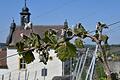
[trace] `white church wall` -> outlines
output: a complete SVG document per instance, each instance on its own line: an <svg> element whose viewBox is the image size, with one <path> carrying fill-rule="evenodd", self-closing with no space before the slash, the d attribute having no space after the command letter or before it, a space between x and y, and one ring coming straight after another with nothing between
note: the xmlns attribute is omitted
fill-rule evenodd
<svg viewBox="0 0 120 80"><path fill-rule="evenodd" d="M0 69L0 80L1 80L2 77L1 77L3 73L4 75L5 80L9 79L9 77L13 80L18 80L19 77L20 79L21 80L25 80L25 77L29 79L30 80L34 80L35 77L37 79L35 80L39 79L37 80L43 80L44 78L44 76L40 76L42 75L41 72L42 74L42 69L45 68L47 69L47 76L45 78L47 80L53 80L51 79L55 76L62 76L62 63L56 56L56 52L55 54L53 49L52 51L51 49L50 54L53 58L53 60L49 61L48 61L47 65L42 64L44 63L39 62L39 58L37 57L40 56L36 53L34 53L35 59L32 63L28 64L27 63L26 70L20 70L19 67L19 56L17 55L7 58L7 61L8 69ZM17 50L15 49L7 49L7 56L9 56L17 53ZM11 71L11 76L10 74Z"/></svg>

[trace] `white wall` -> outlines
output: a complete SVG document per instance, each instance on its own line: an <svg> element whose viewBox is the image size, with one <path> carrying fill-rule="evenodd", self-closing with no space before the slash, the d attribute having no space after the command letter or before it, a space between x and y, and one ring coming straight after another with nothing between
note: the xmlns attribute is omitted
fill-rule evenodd
<svg viewBox="0 0 120 80"><path fill-rule="evenodd" d="M34 80L35 76L36 73L36 80L38 79L39 80L44 80L44 78L45 77L41 76L41 72L42 68L45 68L43 67L47 68L47 77L46 75L45 80L53 80L51 79L55 76L62 76L62 63L56 56L56 52L55 54L53 49L52 51L51 49L50 54L53 58L53 59L52 61L48 61L47 65L43 65L45 64L39 62L38 53L34 53L35 58L34 62L31 63L27 65L27 73L30 73L26 75L29 75L29 80ZM25 76L25 70L19 70L19 61L18 57L20 56L17 55L12 57L7 58L7 61L8 69L0 69L0 75L5 74L5 78L7 78L4 80L7 80L9 78L10 74L11 71L11 76L12 80L18 80L18 76L20 73L20 77L21 79L19 80L24 80ZM7 49L7 56L9 56L17 53L16 49Z"/></svg>

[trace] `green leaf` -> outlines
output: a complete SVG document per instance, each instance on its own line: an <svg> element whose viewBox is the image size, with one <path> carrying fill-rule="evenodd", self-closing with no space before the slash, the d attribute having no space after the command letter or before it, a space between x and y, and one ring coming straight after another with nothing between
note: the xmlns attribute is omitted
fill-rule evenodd
<svg viewBox="0 0 120 80"><path fill-rule="evenodd" d="M85 47L84 46L83 41L82 42L81 38L77 38L76 40L75 38L75 43L76 47L81 48Z"/></svg>
<svg viewBox="0 0 120 80"><path fill-rule="evenodd" d="M31 33L30 35L31 43L28 44L32 44L33 47L40 48L41 44L41 39L39 35L34 33Z"/></svg>
<svg viewBox="0 0 120 80"><path fill-rule="evenodd" d="M44 38L42 40L46 43L48 43L50 41L49 38L49 32L47 30L44 34Z"/></svg>
<svg viewBox="0 0 120 80"><path fill-rule="evenodd" d="M57 43L57 39L56 35L53 35L48 38L51 40L51 43L56 44Z"/></svg>
<svg viewBox="0 0 120 80"><path fill-rule="evenodd" d="M33 55L32 51L27 51L23 53L22 54L22 55L26 62L28 64L34 61L35 59L34 55Z"/></svg>
<svg viewBox="0 0 120 80"><path fill-rule="evenodd" d="M22 42L24 43L24 47L30 47L31 40L30 37L29 37L25 35L23 35L23 37L21 41Z"/></svg>
<svg viewBox="0 0 120 80"><path fill-rule="evenodd" d="M72 30L70 29L68 29L67 34L68 36L72 36L73 34Z"/></svg>
<svg viewBox="0 0 120 80"><path fill-rule="evenodd" d="M47 32L46 30L45 35L43 39L43 41L47 44L51 45L51 48L54 48L57 43L57 37L55 33L52 33L48 31ZM53 32L53 31L52 30L52 32Z"/></svg>
<svg viewBox="0 0 120 80"><path fill-rule="evenodd" d="M103 50L107 52L108 51L110 50L110 46L107 44L103 44L105 45L102 45Z"/></svg>
<svg viewBox="0 0 120 80"><path fill-rule="evenodd" d="M58 52L58 57L61 61L65 61L76 56L76 47L72 44L69 42L65 42L60 45L62 46L59 46L56 50L57 54Z"/></svg>
<svg viewBox="0 0 120 80"><path fill-rule="evenodd" d="M87 31L85 29L81 24L78 24L74 29L74 33L78 36L84 38L86 38Z"/></svg>
<svg viewBox="0 0 120 80"><path fill-rule="evenodd" d="M17 42L16 45L17 51L20 52L24 50L24 43L22 42Z"/></svg>
<svg viewBox="0 0 120 80"><path fill-rule="evenodd" d="M96 65L95 72L96 70L97 80L106 80L106 74L105 74L103 65L99 62L97 62Z"/></svg>
<svg viewBox="0 0 120 80"><path fill-rule="evenodd" d="M102 35L102 42L103 40L104 44L108 44L108 38L110 38L106 35Z"/></svg>
<svg viewBox="0 0 120 80"><path fill-rule="evenodd" d="M50 34L55 34L56 35L57 34L57 30L53 29L49 29Z"/></svg>

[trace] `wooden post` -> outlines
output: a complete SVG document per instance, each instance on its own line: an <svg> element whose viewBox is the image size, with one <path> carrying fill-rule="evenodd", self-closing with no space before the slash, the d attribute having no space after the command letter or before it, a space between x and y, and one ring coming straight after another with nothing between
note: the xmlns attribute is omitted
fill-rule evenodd
<svg viewBox="0 0 120 80"><path fill-rule="evenodd" d="M25 70L25 80L27 80L27 70Z"/></svg>
<svg viewBox="0 0 120 80"><path fill-rule="evenodd" d="M27 75L27 80L29 80L29 71Z"/></svg>
<svg viewBox="0 0 120 80"><path fill-rule="evenodd" d="M9 80L11 80L11 71L9 75Z"/></svg>
<svg viewBox="0 0 120 80"><path fill-rule="evenodd" d="M62 62L62 76L66 75L64 73L64 62Z"/></svg>
<svg viewBox="0 0 120 80"><path fill-rule="evenodd" d="M35 71L35 75L34 80L36 80L37 72L38 71Z"/></svg>
<svg viewBox="0 0 120 80"><path fill-rule="evenodd" d="M4 80L4 75L2 75L2 80Z"/></svg>
<svg viewBox="0 0 120 80"><path fill-rule="evenodd" d="M20 80L20 71L18 75L18 80Z"/></svg>

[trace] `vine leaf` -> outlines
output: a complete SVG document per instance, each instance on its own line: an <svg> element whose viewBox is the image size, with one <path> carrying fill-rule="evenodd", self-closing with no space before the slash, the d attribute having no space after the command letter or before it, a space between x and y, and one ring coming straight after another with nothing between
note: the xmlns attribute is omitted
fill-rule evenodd
<svg viewBox="0 0 120 80"><path fill-rule="evenodd" d="M28 64L34 61L35 59L35 58L31 50L27 51L23 53L22 54L23 58L24 58L26 63Z"/></svg>
<svg viewBox="0 0 120 80"><path fill-rule="evenodd" d="M86 37L87 32L83 26L82 26L80 22L77 26L76 24L76 27L74 29L74 33L78 36L82 38L86 38L87 36Z"/></svg>
<svg viewBox="0 0 120 80"><path fill-rule="evenodd" d="M32 46L34 46L36 48L40 48L41 44L41 39L39 35L34 33L31 33L30 36Z"/></svg>
<svg viewBox="0 0 120 80"><path fill-rule="evenodd" d="M17 51L20 52L24 50L24 43L20 41L21 42L17 42L16 45Z"/></svg>
<svg viewBox="0 0 120 80"><path fill-rule="evenodd" d="M47 44L48 44L52 47L50 48L54 48L54 47L57 43L57 37L55 32L53 31L46 31L44 35L43 41Z"/></svg>
<svg viewBox="0 0 120 80"><path fill-rule="evenodd" d="M72 29L69 28L67 31L67 33L68 37L73 35Z"/></svg>
<svg viewBox="0 0 120 80"><path fill-rule="evenodd" d="M34 61L35 58L32 52L32 50L25 51L24 48L24 43L20 42L16 43L16 45L19 56L22 56L25 60L27 64L28 64Z"/></svg>
<svg viewBox="0 0 120 80"><path fill-rule="evenodd" d="M72 44L69 42L65 42L61 44L56 50L57 54L58 52L58 57L61 61L65 61L76 56L76 47Z"/></svg>
<svg viewBox="0 0 120 80"><path fill-rule="evenodd" d="M23 42L24 43L24 47L30 47L31 41L30 37L27 36L22 33L20 34L22 38L21 42Z"/></svg>
<svg viewBox="0 0 120 80"><path fill-rule="evenodd" d="M108 38L110 38L106 35L102 35L102 42L103 40L104 44L108 44Z"/></svg>
<svg viewBox="0 0 120 80"><path fill-rule="evenodd" d="M76 47L80 48L84 48L84 45L82 40L80 39L82 38L78 38L74 40L76 41L74 42L76 46Z"/></svg>

